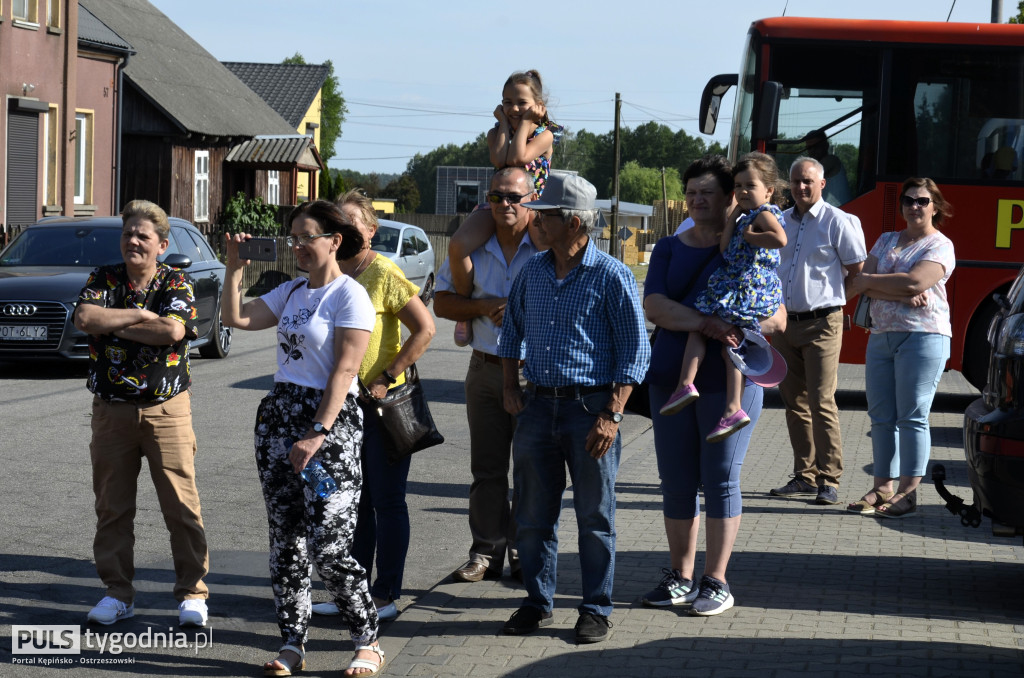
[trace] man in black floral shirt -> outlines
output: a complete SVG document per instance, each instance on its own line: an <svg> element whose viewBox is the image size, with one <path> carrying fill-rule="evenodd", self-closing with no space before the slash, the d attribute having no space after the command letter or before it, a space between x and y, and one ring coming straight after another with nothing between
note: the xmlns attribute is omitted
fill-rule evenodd
<svg viewBox="0 0 1024 678"><path fill-rule="evenodd" d="M97 522L94 553L98 574L107 588L106 596L88 613L89 621L108 624L134 616L133 553L137 484L142 458L146 457L164 518L169 530L176 577L174 594L179 602L179 624L203 627L207 620L208 589L202 579L208 573L208 551L195 479L194 460L196 442L191 421L189 341L197 337L193 283L186 273L156 261L169 245L169 225L165 211L151 202L136 200L125 206L120 246L124 263L95 269L81 292L74 319L76 327L89 335L91 367L87 385L93 397L91 453Z"/></svg>

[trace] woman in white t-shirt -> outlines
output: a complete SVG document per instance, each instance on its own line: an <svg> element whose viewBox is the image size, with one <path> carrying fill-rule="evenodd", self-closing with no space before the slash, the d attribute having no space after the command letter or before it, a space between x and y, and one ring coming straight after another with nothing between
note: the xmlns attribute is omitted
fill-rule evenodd
<svg viewBox="0 0 1024 678"><path fill-rule="evenodd" d="M870 297L871 332L865 359L865 385L871 428L874 486L862 499L848 505L849 512L886 518L900 518L917 512L917 489L924 475L930 455L929 413L937 387L950 353L951 327L946 284L956 264L953 243L937 229L953 212L933 180L926 178L908 178L903 184L898 203L907 229L882 234L871 250L861 274L846 280L847 297L864 294ZM898 477L898 488L892 487Z"/></svg>
<svg viewBox="0 0 1024 678"><path fill-rule="evenodd" d="M287 675L304 667L304 650L311 610L311 561L335 601L356 645L356 655L344 676L376 676L385 661L377 641L379 619L367 586L366 573L351 554L361 483L360 451L362 436L362 413L356 401L358 373L375 320L375 312L364 288L341 271L338 260L350 258L363 247L363 236L332 203L320 200L301 204L288 217L288 245L294 249L298 267L309 273L244 304L239 301L243 267L249 263L238 258L238 244L251 236L243 233L227 237L227 270L221 317L225 325L249 331L277 327L277 369L274 388L259 405L255 430L256 460L268 513L271 576L283 644L277 657L263 665L265 675ZM320 463L338 489L322 499L299 473Z"/></svg>

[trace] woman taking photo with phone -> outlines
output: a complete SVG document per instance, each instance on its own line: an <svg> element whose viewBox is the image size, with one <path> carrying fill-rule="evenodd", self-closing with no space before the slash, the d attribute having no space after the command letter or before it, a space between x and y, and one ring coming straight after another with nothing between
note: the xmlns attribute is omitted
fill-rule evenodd
<svg viewBox="0 0 1024 678"><path fill-rule="evenodd" d="M351 552L362 480L360 457L363 425L356 380L374 324L374 309L364 288L341 271L338 260L350 258L363 249L364 237L333 203L320 200L300 204L289 214L287 243L294 251L298 267L308 274L280 285L261 297L241 304L242 268L250 262L238 257L239 244L250 238L245 233L227 236L227 269L221 315L224 325L246 330L277 329L277 369L272 390L259 405L255 429L256 461L269 519L270 572L282 644L276 658L263 664L264 675L287 676L303 668L311 607L311 564L338 605L357 651L344 676L376 676L385 662L378 644L378 616L367 586L366 573ZM323 493L300 475L308 468L330 477L337 489Z"/></svg>

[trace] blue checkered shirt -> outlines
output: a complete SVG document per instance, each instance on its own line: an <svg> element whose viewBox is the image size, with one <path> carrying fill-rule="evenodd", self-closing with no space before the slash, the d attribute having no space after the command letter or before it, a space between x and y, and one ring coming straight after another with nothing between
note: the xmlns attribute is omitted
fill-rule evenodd
<svg viewBox="0 0 1024 678"><path fill-rule="evenodd" d="M592 241L588 241L582 260L561 282L556 280L553 253L549 251L535 256L528 261L513 284L503 319L498 355L504 358L519 358L515 349L523 339L526 345L525 377L531 382L544 387L599 385L613 383L641 383L650 362L650 347L635 278L625 265L597 249Z"/></svg>

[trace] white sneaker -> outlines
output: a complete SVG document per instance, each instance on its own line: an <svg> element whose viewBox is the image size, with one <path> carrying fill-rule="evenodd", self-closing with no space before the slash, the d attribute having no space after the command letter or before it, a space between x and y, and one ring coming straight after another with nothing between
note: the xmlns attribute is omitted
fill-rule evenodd
<svg viewBox="0 0 1024 678"><path fill-rule="evenodd" d="M88 614L88 621L106 625L110 625L120 620L130 618L134 616L134 604L128 605L117 599L106 595Z"/></svg>
<svg viewBox="0 0 1024 678"><path fill-rule="evenodd" d="M340 612L337 606L334 602L326 602L312 605L312 612L315 614L325 616L338 616Z"/></svg>
<svg viewBox="0 0 1024 678"><path fill-rule="evenodd" d="M205 599L189 599L182 602L179 606L179 626L185 626L204 627L208 619L208 609Z"/></svg>

